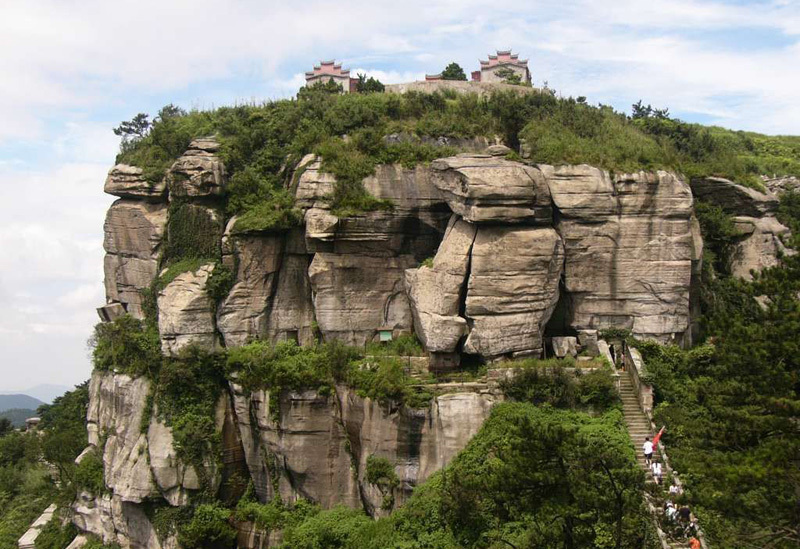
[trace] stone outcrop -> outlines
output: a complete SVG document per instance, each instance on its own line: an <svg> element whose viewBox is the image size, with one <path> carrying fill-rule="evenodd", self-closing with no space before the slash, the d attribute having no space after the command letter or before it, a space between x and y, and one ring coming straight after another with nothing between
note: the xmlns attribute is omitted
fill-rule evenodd
<svg viewBox="0 0 800 549"><path fill-rule="evenodd" d="M416 333L425 348L431 352L455 352L458 343L468 332L466 320L460 316L471 251L476 232L476 226L453 216L449 224L431 267L423 266L405 271L405 286L411 305Z"/></svg>
<svg viewBox="0 0 800 549"><path fill-rule="evenodd" d="M538 168L490 155L459 155L459 156L435 160L431 165L434 175L433 182L443 193L452 211L468 221L478 223L526 223L550 225L552 221L552 208L549 188L544 177Z"/></svg>
<svg viewBox="0 0 800 549"><path fill-rule="evenodd" d="M788 191L796 191L800 190L800 178L793 176L784 176L782 177L776 177L770 178L764 177L762 178L765 186L769 189L769 191L777 195L780 193Z"/></svg>
<svg viewBox="0 0 800 549"><path fill-rule="evenodd" d="M354 390L339 386L334 396L322 396L317 391L285 392L277 397L261 390L248 395L233 384L234 404L248 465L258 496L263 500L273 497L273 478L283 500L291 502L303 497L319 502L326 508L340 502L359 508L364 502L373 514L380 514L381 494L366 481L366 460L372 455L384 457L395 464L395 471L403 484L396 495L398 504L408 497L413 487L447 464L478 430L498 398L491 394L465 393L438 396L427 408L417 410L385 405L357 396ZM279 398L277 418L270 413L270 398Z"/></svg>
<svg viewBox="0 0 800 549"><path fill-rule="evenodd" d="M194 271L185 272L180 274L158 293L158 324L162 345L162 352L168 355L176 355L183 348L190 344L194 344L213 350L218 346L214 314L214 304L206 290L206 285L214 268L214 264L207 264Z"/></svg>
<svg viewBox="0 0 800 549"><path fill-rule="evenodd" d="M226 171L224 165L217 155L219 144L214 138L203 138L192 141L188 149L170 168L165 178L171 197L205 197L222 195L226 184Z"/></svg>
<svg viewBox="0 0 800 549"><path fill-rule="evenodd" d="M776 218L770 216L761 218L738 216L734 218L735 227L742 237L741 241L737 244L732 257L731 268L732 274L749 280L752 278L751 271L760 271L765 268L777 266L780 262L780 255L793 254L793 250L786 248L781 239L790 236L790 230L779 222Z"/></svg>
<svg viewBox="0 0 800 549"><path fill-rule="evenodd" d="M477 233L472 251L471 269L467 287L465 316L470 320L471 329L464 348L466 352L487 357L493 357L510 353L533 354L541 352L544 327L558 300L560 279L564 263L564 246L557 232L551 228L521 227L481 227Z"/></svg>
<svg viewBox="0 0 800 549"><path fill-rule="evenodd" d="M728 214L760 217L766 214L776 212L778 205L778 198L770 193L764 193L735 183L727 179L716 177L691 179L691 189L696 199L718 205Z"/></svg>
<svg viewBox="0 0 800 549"><path fill-rule="evenodd" d="M145 177L142 168L123 164L117 164L109 172L104 185L104 192L123 198L140 199L157 202L161 202L165 200L166 196L166 183L163 179L157 182L148 181Z"/></svg>
<svg viewBox="0 0 800 549"><path fill-rule="evenodd" d="M167 217L167 204L153 204L138 200L120 199L113 203L107 214L104 227L104 248L106 252L104 263L106 297L108 302L118 302L123 304L128 313L139 318L143 318L142 303L142 291L150 286L157 274L159 255Z"/></svg>
<svg viewBox="0 0 800 549"><path fill-rule="evenodd" d="M607 172L585 165L575 166L541 167L547 178L559 217L556 227L564 242L566 254L564 278L571 327L575 329L601 329L613 327L628 329L637 335L665 341L681 340L689 325L689 290L693 253L691 221L693 199L689 186L680 178L668 172L644 173L610 176Z"/></svg>
<svg viewBox="0 0 800 549"><path fill-rule="evenodd" d="M281 263L283 248L283 237L274 235L244 235L232 237L236 262L235 283L228 295L219 306L217 313L217 326L227 346L241 345L252 339L262 336L266 332L267 308L274 291Z"/></svg>

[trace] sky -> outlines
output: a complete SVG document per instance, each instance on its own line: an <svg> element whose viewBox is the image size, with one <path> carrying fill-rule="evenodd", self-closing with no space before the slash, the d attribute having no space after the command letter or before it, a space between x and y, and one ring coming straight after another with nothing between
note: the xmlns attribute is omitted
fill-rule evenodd
<svg viewBox="0 0 800 549"><path fill-rule="evenodd" d="M534 86L547 84L565 96L580 96L627 111L640 98L685 120L774 134L800 134L800 0L778 0L761 2L681 0L536 0L508 2L501 0L308 1L100 0L0 0L0 351L0 391L19 390L41 383L76 384L88 378L91 370L87 340L97 319L95 308L103 304L103 219L113 199L103 194L102 185L120 144L110 129L140 112L153 114L168 102L189 109L291 97L303 83L303 72L322 59L338 59L347 67L391 83L418 80L456 60L469 74L488 53L511 48L529 60Z"/></svg>

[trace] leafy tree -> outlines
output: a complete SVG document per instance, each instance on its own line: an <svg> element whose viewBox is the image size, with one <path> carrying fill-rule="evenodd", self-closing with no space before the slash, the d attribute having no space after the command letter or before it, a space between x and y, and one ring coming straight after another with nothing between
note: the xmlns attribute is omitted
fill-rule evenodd
<svg viewBox="0 0 800 549"><path fill-rule="evenodd" d="M0 437L1 437L8 433L13 431L13 425L11 421L7 418L3 417L4 418L0 418Z"/></svg>
<svg viewBox="0 0 800 549"><path fill-rule="evenodd" d="M331 78L326 82L318 81L313 84L314 85L301 87L297 95L298 100L309 100L314 98L314 96L319 94L326 95L334 95L342 93L343 91L342 85L338 84Z"/></svg>
<svg viewBox="0 0 800 549"><path fill-rule="evenodd" d="M236 532L230 522L232 512L217 503L200 504L195 510L190 521L179 526L178 539L181 545L187 549L232 549L235 545Z"/></svg>
<svg viewBox="0 0 800 549"><path fill-rule="evenodd" d="M514 85L522 85L522 77L516 72L512 69L508 67L503 67L495 71L496 76L502 79L503 83Z"/></svg>
<svg viewBox="0 0 800 549"><path fill-rule="evenodd" d="M466 81L467 77L464 70L458 63L452 62L442 71L442 78L445 80L449 80Z"/></svg>
<svg viewBox="0 0 800 549"><path fill-rule="evenodd" d="M385 86L378 80L373 77L367 78L365 74L357 74L358 80L356 89L358 93L362 93L385 92Z"/></svg>

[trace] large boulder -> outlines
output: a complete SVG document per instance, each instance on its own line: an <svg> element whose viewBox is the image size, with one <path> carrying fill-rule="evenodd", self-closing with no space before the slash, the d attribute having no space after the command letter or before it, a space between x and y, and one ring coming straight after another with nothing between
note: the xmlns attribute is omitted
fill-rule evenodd
<svg viewBox="0 0 800 549"><path fill-rule="evenodd" d="M699 200L712 203L722 208L728 214L754 217L758 217L777 211L779 199L771 193L764 193L735 183L729 180L718 177L707 177L705 178L695 178L691 180L691 189L695 197Z"/></svg>
<svg viewBox="0 0 800 549"><path fill-rule="evenodd" d="M469 264L470 255L476 232L476 226L461 219L454 215L446 231L444 238L430 267L426 266L407 270L405 274L405 285L414 318L414 328L420 340L429 352L454 352L459 341L468 332L466 319L459 316Z"/></svg>
<svg viewBox="0 0 800 549"><path fill-rule="evenodd" d="M243 235L232 237L236 258L235 282L229 294L221 303L217 312L217 325L227 347L245 344L249 340L263 336L266 329L266 313L270 298L273 294L282 257L283 239L281 235Z"/></svg>
<svg viewBox="0 0 800 549"><path fill-rule="evenodd" d="M104 263L106 297L108 302L121 302L129 313L138 318L143 318L142 301L142 291L148 288L157 275L159 255L167 217L167 204L153 204L137 200L119 199L111 206L107 212L104 228L104 248L106 252Z"/></svg>
<svg viewBox="0 0 800 549"><path fill-rule="evenodd" d="M550 225L552 221L552 210L550 192L545 179L538 168L491 155L460 155L453 157L438 159L431 163L434 185L442 191L452 211L458 214L468 221L478 223L529 223Z"/></svg>
<svg viewBox="0 0 800 549"><path fill-rule="evenodd" d="M738 216L734 218L735 227L743 237L734 250L731 265L732 274L748 280L752 278L751 271L758 272L766 268L777 266L780 262L780 256L786 254L794 254L793 250L786 248L781 239L789 236L790 230L773 217L754 218L750 217Z"/></svg>
<svg viewBox="0 0 800 549"><path fill-rule="evenodd" d="M174 162L166 176L166 181L171 197L202 197L215 196L223 194L227 179L225 167L217 155L219 144L214 138L203 138L192 141L187 151Z"/></svg>
<svg viewBox="0 0 800 549"><path fill-rule="evenodd" d="M501 227L479 227L472 249L471 264L466 297L466 316L471 322L471 330L464 347L465 352L491 357L509 354L539 354L542 349L542 333L559 298L559 283L564 264L564 244L556 231L551 228L500 226Z"/></svg>
<svg viewBox="0 0 800 549"><path fill-rule="evenodd" d="M557 229L564 241L566 256L564 281L568 299L569 325L575 329L626 328L641 336L670 342L682 338L689 325L689 293L692 265L696 248L693 244L692 223L692 195L688 185L680 177L668 172L621 174L613 177L606 172L586 165L540 166L547 178L558 213Z"/></svg>
<svg viewBox="0 0 800 549"><path fill-rule="evenodd" d="M145 179L142 168L124 164L118 164L111 168L105 181L104 192L123 198L142 199L150 201L159 202L164 201L166 197L166 183L163 179L157 182L152 182Z"/></svg>
<svg viewBox="0 0 800 549"><path fill-rule="evenodd" d="M187 345L194 344L210 349L215 349L218 344L214 319L214 305L206 290L206 286L215 264L206 264L194 271L185 272L179 275L157 294L159 316L158 321L162 350L166 355L175 355Z"/></svg>

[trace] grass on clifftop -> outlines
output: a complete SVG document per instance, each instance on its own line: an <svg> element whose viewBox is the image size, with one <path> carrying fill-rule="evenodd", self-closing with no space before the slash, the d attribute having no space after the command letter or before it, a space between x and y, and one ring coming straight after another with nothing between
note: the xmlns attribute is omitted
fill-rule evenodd
<svg viewBox="0 0 800 549"><path fill-rule="evenodd" d="M336 175L338 182L331 199L333 209L345 214L390 207L387 203L368 195L361 182L378 164L396 162L409 166L457 152L416 141L385 143L384 136L398 133L411 136L468 138L501 136L508 145L516 149L522 138L528 143L533 163L588 163L615 172L673 168L691 177L717 175L759 188L758 175L800 175L800 138L768 136L685 123L669 117L662 111L640 110L632 117L605 106L596 107L571 98L559 98L547 92L522 94L500 92L487 96L410 92L403 95L380 93L338 95L323 88L302 89L296 99L189 112L166 108L143 138L127 142L116 161L144 167L147 178L158 180L194 138L215 133L222 142L221 155L230 176L227 198L227 213L242 215L236 230L249 231L283 230L301 222L288 192L293 168L304 154L315 152L324 156L324 168Z"/></svg>

